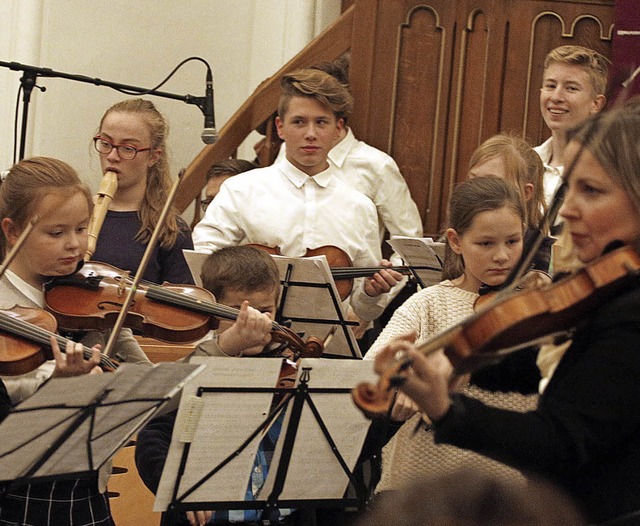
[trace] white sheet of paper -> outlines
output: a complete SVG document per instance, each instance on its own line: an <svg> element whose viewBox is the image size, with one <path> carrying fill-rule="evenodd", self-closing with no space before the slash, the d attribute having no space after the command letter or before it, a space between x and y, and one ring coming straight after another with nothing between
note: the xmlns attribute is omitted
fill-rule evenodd
<svg viewBox="0 0 640 526"><path fill-rule="evenodd" d="M234 393L203 393L204 409L198 422L177 497L216 467L225 456L237 449L265 417L273 395ZM350 389L362 381L376 382L372 361L332 359L302 359L299 368L298 379L303 368L310 367L310 388L346 388L344 393L309 393L348 467L352 470L360 452L370 423L351 400ZM284 489L280 499L328 499L341 498L348 486L348 478L340 466L309 407L305 404L300 422ZM201 386L238 387L266 387L275 385L279 372L280 360L253 358L196 358L193 362L206 364L207 368L199 377L184 388L178 419L187 410L188 400ZM257 436L244 453L236 457L182 502L214 503L224 501L243 501L259 440ZM180 429L177 423L153 511L165 511L172 499L176 476L185 445L179 441ZM267 479L260 495L261 500L267 498L271 491L291 414L292 402L286 410L282 433L278 441Z"/></svg>
<svg viewBox="0 0 640 526"><path fill-rule="evenodd" d="M243 443L267 416L273 393L220 393L202 393L203 410L199 420L193 424L195 431L193 441L189 446L187 463L177 492L178 498L217 466ZM186 445L178 440L181 433L180 425L188 408L188 401L200 387L220 387L275 388L282 362L278 359L268 358L253 358L193 357L190 362L205 364L206 368L197 379L184 387L170 448L156 496L154 511L165 511L172 500L180 461ZM247 448L186 498L183 502L243 501L259 442L258 436Z"/></svg>
<svg viewBox="0 0 640 526"><path fill-rule="evenodd" d="M429 270L416 270L416 274L420 277L425 287L438 283L442 280L441 273L444 260L444 255L445 243L435 241L431 238L427 237L423 238L416 238L404 236L392 236L387 242L398 255L402 258L406 265L413 266L427 266L439 269L435 271Z"/></svg>
<svg viewBox="0 0 640 526"><path fill-rule="evenodd" d="M189 269L192 275L194 282L197 286L202 287L201 272L202 266L204 261L208 257L209 253L202 252L198 252L194 250L187 249L183 249L183 254L187 263Z"/></svg>
<svg viewBox="0 0 640 526"><path fill-rule="evenodd" d="M28 470L42 458L51 446L56 445L50 456L29 478L66 475L96 470L108 461L128 440L143 423L154 414L162 403L177 393L183 382L197 375L199 368L190 364L166 363L151 367L123 363L115 373L52 379L17 408L18 412L10 414L0 426L0 480L22 479ZM96 402L95 420L90 417L92 411L87 411L87 418L81 418L81 410Z"/></svg>
<svg viewBox="0 0 640 526"><path fill-rule="evenodd" d="M279 500L339 499L343 497L349 482L348 477L340 465L309 406L305 404L301 417L283 491ZM353 470L371 422L365 417L352 400L350 392L344 393L319 393L309 392L310 396L349 470ZM352 388L361 382L377 382L372 360L303 359L299 367L298 379L306 366L310 367L308 388ZM269 469L269 475L260 495L267 497L272 489L276 473L276 469ZM271 466L277 466L281 458L284 439L284 430L278 441ZM283 429L290 424L291 404L286 413Z"/></svg>
<svg viewBox="0 0 640 526"><path fill-rule="evenodd" d="M291 266L289 281L294 283L282 293L285 300L282 316L285 320L289 318L305 318L312 321L293 321L291 328L294 332L304 332L303 340L312 335L324 341L333 328L337 325L334 335L323 349L325 354L360 358L361 354L354 336L349 326L339 326L339 312L344 320L347 304L341 301L325 255L317 256L301 258L291 258L283 256L273 256L275 262L279 269L281 280L285 280L289 266ZM312 320L322 320L333 321L336 323L319 323ZM320 286L309 286L304 284L315 284Z"/></svg>

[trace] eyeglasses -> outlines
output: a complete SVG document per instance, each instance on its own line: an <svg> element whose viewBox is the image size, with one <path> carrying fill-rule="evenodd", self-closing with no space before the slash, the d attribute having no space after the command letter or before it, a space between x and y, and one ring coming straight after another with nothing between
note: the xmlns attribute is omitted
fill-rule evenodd
<svg viewBox="0 0 640 526"><path fill-rule="evenodd" d="M200 205L203 212L206 212L208 206L210 205L213 200L213 198L207 198L205 199L200 201Z"/></svg>
<svg viewBox="0 0 640 526"><path fill-rule="evenodd" d="M131 145L126 144L122 145L115 144L100 136L97 136L93 138L95 149L102 154L108 154L115 148L119 156L125 160L133 160L139 152L148 151L155 148L137 148Z"/></svg>

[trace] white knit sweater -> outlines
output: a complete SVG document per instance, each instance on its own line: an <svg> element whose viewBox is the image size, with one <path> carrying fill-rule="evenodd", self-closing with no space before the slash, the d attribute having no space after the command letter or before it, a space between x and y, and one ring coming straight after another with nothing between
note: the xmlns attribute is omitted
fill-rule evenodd
<svg viewBox="0 0 640 526"><path fill-rule="evenodd" d="M475 467L507 474L517 480L523 480L521 475L511 468L481 455L452 446L434 443L433 433L422 430L413 433L422 415L418 414L407 421L383 449L382 461L382 476L376 492L397 489L427 474L453 471L461 467ZM478 294L463 290L455 286L449 281L444 281L416 293L397 309L389 322L363 359L372 359L393 338L417 330L417 342L424 341L448 329L473 313L473 306ZM470 385L463 392L493 406L519 411L531 410L536 406L537 396L524 396L518 393L493 393Z"/></svg>

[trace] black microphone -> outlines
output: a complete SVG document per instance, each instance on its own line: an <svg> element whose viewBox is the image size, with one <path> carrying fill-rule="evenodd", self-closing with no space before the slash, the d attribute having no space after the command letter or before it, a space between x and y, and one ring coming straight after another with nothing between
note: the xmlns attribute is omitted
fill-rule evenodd
<svg viewBox="0 0 640 526"><path fill-rule="evenodd" d="M204 128L201 137L202 141L206 144L214 144L218 138L218 134L215 128L214 107L211 69L208 68L206 78L206 90L204 100L204 107L203 111L204 115Z"/></svg>

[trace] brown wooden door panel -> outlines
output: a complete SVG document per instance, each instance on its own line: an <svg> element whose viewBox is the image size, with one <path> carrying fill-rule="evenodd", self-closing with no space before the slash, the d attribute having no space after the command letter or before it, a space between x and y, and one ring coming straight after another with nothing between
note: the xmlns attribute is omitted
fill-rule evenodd
<svg viewBox="0 0 640 526"><path fill-rule="evenodd" d="M611 26L613 19L613 0L558 1L526 0L450 0L446 1L388 0L355 0L351 72L351 83L355 98L355 111L350 123L358 137L389 153L396 159L421 213L425 232L436 233L444 226L448 197L454 185L465 178L470 155L482 141L499 131L510 131L525 136L536 145L549 135L540 115L538 98L544 58L549 49L564 44L579 44L594 48L607 56L611 54Z"/></svg>

